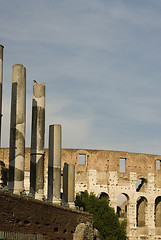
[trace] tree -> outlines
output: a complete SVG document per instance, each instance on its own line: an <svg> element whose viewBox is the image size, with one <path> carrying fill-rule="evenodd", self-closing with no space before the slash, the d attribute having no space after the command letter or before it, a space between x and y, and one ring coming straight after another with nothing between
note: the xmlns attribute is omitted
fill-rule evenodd
<svg viewBox="0 0 161 240"><path fill-rule="evenodd" d="M86 211L92 214L93 214L93 227L97 229L100 233L101 237L101 240L125 240L127 239L126 232L126 223L125 219L121 224L119 221L117 213L116 214L114 210L111 206L110 208L107 198L104 197L100 199L96 197L93 193L88 194L88 192L86 191L81 193L76 196L76 200L75 202L76 206L83 207L84 211Z"/></svg>

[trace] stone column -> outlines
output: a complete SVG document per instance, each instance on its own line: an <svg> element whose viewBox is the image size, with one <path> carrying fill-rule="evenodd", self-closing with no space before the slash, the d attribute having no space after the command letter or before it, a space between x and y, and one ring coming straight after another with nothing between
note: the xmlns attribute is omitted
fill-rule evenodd
<svg viewBox="0 0 161 240"><path fill-rule="evenodd" d="M17 65L13 65L12 82L12 88L11 111L10 134L10 141L9 164L9 189L12 193L19 194L24 191L24 175L25 153L25 132L26 110L26 71L25 67L21 64L15 64Z"/></svg>
<svg viewBox="0 0 161 240"><path fill-rule="evenodd" d="M2 116L2 91L3 77L3 48L4 48L1 44L0 46L0 147L1 145L1 122L2 118L1 120Z"/></svg>
<svg viewBox="0 0 161 240"><path fill-rule="evenodd" d="M70 164L64 163L63 176L63 199L66 205L67 204L69 207L74 208L75 208L74 200L75 194L75 166L74 164Z"/></svg>
<svg viewBox="0 0 161 240"><path fill-rule="evenodd" d="M57 124L53 125L50 125L49 128L49 150L48 169L48 200L54 203L59 204L61 203L60 190L61 192L61 125Z"/></svg>
<svg viewBox="0 0 161 240"><path fill-rule="evenodd" d="M33 86L33 90L32 111L32 122L31 143L31 147L30 168L30 194L31 194L37 199L42 200L42 199L44 195L44 144L45 124L45 84L41 83L34 82Z"/></svg>
<svg viewBox="0 0 161 240"><path fill-rule="evenodd" d="M127 229L127 233L129 238L134 237L136 237L137 233L136 219L137 211L137 202L135 194L135 191L130 197L128 201L127 212L127 223L128 221Z"/></svg>
<svg viewBox="0 0 161 240"><path fill-rule="evenodd" d="M150 201L148 202L147 213L146 212L147 216L147 225L149 229L149 234L151 237L152 239L152 235L154 238L155 234L155 199L156 198L152 197L149 198ZM152 194L150 195L152 196Z"/></svg>

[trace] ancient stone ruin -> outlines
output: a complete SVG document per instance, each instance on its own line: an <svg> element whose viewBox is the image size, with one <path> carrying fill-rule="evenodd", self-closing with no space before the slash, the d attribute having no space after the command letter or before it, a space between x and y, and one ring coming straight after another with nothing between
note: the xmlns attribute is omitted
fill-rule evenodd
<svg viewBox="0 0 161 240"><path fill-rule="evenodd" d="M61 132L61 125L57 124L50 125L49 130L49 147L48 176L48 196L44 196L44 154L45 114L45 84L34 81L33 88L32 111L31 149L30 150L30 169L29 192L25 188L25 136L26 112L26 68L21 64L13 64L12 79L11 115L10 124L10 143L8 159L8 163L5 166L4 159L0 161L0 191L0 202L3 203L4 208L1 207L0 214L0 239L36 239L44 239L44 234L46 239L51 239L51 235L55 235L54 239L71 239L74 233L74 230L65 229L60 234L57 227L47 231L46 228L40 231L39 230L35 236L34 229L36 226L31 230L28 225L34 226L35 224L31 218L31 212L30 214L21 209L20 211L15 210L18 202L19 202L19 206L23 204L23 199L15 199L13 195L14 194L24 197L25 204L27 205L30 198L55 204L57 204L57 206L62 205L75 209L74 201L75 193L75 170L74 165L65 163L64 170L63 198L61 198L61 143L62 139ZM82 213L76 213L76 211L71 214L75 214L74 221L74 228L83 221L85 225L87 224L92 226L92 221L91 216L83 219ZM1 112L2 98L2 87L3 65L3 46L0 44L0 110ZM63 225L58 216L55 216L53 224L51 218L47 226L51 225L51 229L56 224ZM64 225L72 224L65 213L63 208L59 208L60 214L64 213L66 223ZM40 215L40 221L44 224L42 220L43 214L38 207L36 212ZM51 213L55 213L55 209L49 205L42 205L48 209L51 207ZM7 211L6 206L10 202L15 204L10 204L11 210ZM31 201L29 205L33 207L35 203ZM6 195L2 192L8 192L12 195ZM78 220L77 214L80 214L80 220ZM39 232L41 232L41 236L37 237ZM27 234L34 233L29 237ZM16 217L21 214L20 219ZM34 214L32 218L37 217ZM21 225L20 222L24 228L20 228ZM78 236L76 232L74 236ZM31 220L25 220L29 218Z"/></svg>
<svg viewBox="0 0 161 240"><path fill-rule="evenodd" d="M26 113L26 68L21 64L13 64L12 79L12 88L11 109L10 132L9 164L8 184L8 191L15 194L26 194L24 183L25 153L25 135ZM45 124L45 84L34 81L33 86L32 113L31 145L30 156L30 183L29 196L39 200L44 200L44 146ZM75 170L73 164L65 164L64 169L64 197L61 201L61 144L62 140L61 131L61 125L57 124L49 125L49 147L48 176L48 195L47 200L53 203L63 204L74 208L74 200L75 180L74 176ZM1 56L3 56L2 52L3 48L1 46ZM0 75L2 77L2 71ZM2 61L3 57L1 57Z"/></svg>
<svg viewBox="0 0 161 240"><path fill-rule="evenodd" d="M51 124L49 127L49 149L44 149L45 117L45 84L34 82L33 87L32 116L31 148L25 148L25 118L26 112L25 108L26 82L26 68L21 64L13 65L12 86L11 120L10 127L10 148L0 148L0 187L2 191L7 191L21 196L28 197L33 200L36 199L58 206L63 205L74 209L74 201L76 193L87 190L94 193L99 197L107 197L111 206L115 209L119 216L120 221L127 218L127 233L130 240L139 240L143 239L156 240L161 239L161 155L155 155L139 153L132 153L120 151L77 149L62 149L62 128L60 124ZM78 239L76 234L82 226L85 231L92 235L90 225L84 225L81 221L75 229L74 239ZM3 54L3 46L0 45L0 95L2 86ZM0 115L1 111L2 96L0 96ZM80 233L79 238L81 236L85 233Z"/></svg>

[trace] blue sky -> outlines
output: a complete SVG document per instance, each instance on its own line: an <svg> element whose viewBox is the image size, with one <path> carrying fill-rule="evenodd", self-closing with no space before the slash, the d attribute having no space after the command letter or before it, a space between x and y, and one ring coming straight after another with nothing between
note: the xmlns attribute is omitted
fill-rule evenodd
<svg viewBox="0 0 161 240"><path fill-rule="evenodd" d="M4 45L3 119L2 146L9 146L10 109L12 74L12 64L22 63L26 68L27 76L27 93L26 146L30 146L31 130L32 87L34 78L39 82L44 82L46 86L46 122L45 145L48 148L48 125L56 123L62 124L63 136L62 143L64 148L84 148L118 150L134 152L140 152L156 154L161 154L161 44L161 0L137 0L133 1L125 0L67 0L30 0L26 1L20 0L8 1L2 0L0 10L0 44Z"/></svg>

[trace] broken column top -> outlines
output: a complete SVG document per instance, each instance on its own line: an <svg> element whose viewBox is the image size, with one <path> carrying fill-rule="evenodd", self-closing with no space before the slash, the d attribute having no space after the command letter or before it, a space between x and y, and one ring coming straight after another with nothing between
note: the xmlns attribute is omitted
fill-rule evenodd
<svg viewBox="0 0 161 240"><path fill-rule="evenodd" d="M44 83L40 83L34 82L33 86L34 92L34 96L37 98L39 98L43 96L44 95L44 91L45 85Z"/></svg>
<svg viewBox="0 0 161 240"><path fill-rule="evenodd" d="M14 64L13 67L16 66L14 67L19 66L23 66L23 64Z"/></svg>
<svg viewBox="0 0 161 240"><path fill-rule="evenodd" d="M26 72L26 68L22 65L24 64L15 64L11 67L14 69L21 69L21 68L25 70Z"/></svg>
<svg viewBox="0 0 161 240"><path fill-rule="evenodd" d="M20 86L24 88L24 82L26 82L26 68L21 64L14 64L12 67L13 71L12 72L12 83L17 82L18 82ZM20 80L24 79L24 81L22 81Z"/></svg>

